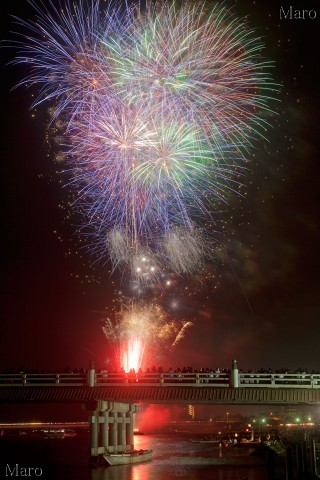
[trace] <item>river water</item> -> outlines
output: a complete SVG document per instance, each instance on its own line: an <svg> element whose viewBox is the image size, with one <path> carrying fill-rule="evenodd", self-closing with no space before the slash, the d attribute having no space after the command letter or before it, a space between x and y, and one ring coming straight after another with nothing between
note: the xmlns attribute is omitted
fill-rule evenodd
<svg viewBox="0 0 320 480"><path fill-rule="evenodd" d="M211 444L191 443L191 434L163 434L135 436L135 449L153 449L153 461L134 465L101 468L88 468L88 432L83 431L73 438L55 438L47 439L26 435L11 437L0 437L0 478L18 477L9 473L22 468L37 468L37 470L31 470L28 478L46 480L174 480L178 479L195 480L242 480L248 477L252 480L267 480L266 469L261 458L249 454L253 451L246 448L220 448Z"/></svg>

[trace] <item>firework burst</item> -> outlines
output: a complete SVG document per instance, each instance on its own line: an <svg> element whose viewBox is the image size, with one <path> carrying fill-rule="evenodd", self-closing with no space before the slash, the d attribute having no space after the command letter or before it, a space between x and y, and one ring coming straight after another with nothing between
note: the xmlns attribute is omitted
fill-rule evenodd
<svg viewBox="0 0 320 480"><path fill-rule="evenodd" d="M29 33L15 44L20 51L14 63L29 63L33 71L22 83L41 86L35 105L47 100L54 101L53 120L62 123L64 134L59 158L65 159L67 182L73 191L75 208L81 213L86 230L92 233L92 251L105 258L113 230L123 230L131 250L138 247L158 250L158 237L166 236L177 241L177 229L188 230L192 236L195 222L211 217L215 200L224 200L229 190L236 190L247 152L255 138L264 136L268 123L269 101L277 89L270 77L270 64L261 57L262 45L243 20L239 20L226 7L216 6L211 9L186 2L179 8L175 2L149 3L142 13L135 7L117 7L112 3L101 13L99 0L72 2L57 7L50 1L47 7L30 0L37 14L36 22L17 21ZM192 269L183 267L180 260L175 260L176 270L186 273ZM165 247L167 257L172 259L171 248ZM122 264L117 256L115 264Z"/></svg>
<svg viewBox="0 0 320 480"><path fill-rule="evenodd" d="M177 321L169 320L166 313L160 305L153 303L148 303L143 301L135 302L130 301L120 305L120 309L115 314L115 318L113 321L108 318L103 320L103 330L109 343L113 348L118 368L123 368L127 373L132 368L137 372L140 367L145 367L150 359L153 362L163 355L163 351L169 343L174 348L184 337L186 330L192 326L192 322ZM145 349L148 345L148 354L145 356Z"/></svg>
<svg viewBox="0 0 320 480"><path fill-rule="evenodd" d="M248 153L256 139L264 138L270 113L269 100L275 97L278 87L272 82L270 71L271 63L262 58L263 45L246 23L223 6L197 6L196 2L148 1L142 12L138 6L118 5L111 1L102 10L100 0L85 0L43 3L29 0L35 11L35 21L16 20L22 32L14 45L19 52L13 63L30 65L31 73L18 85L37 86L39 91L33 106L49 101L50 105L50 128L56 138L59 150L56 158L62 166L65 182L71 189L72 205L81 216L83 224L79 230L87 236L87 244L97 260L111 259L114 268L120 267L129 271L135 281L153 286L166 270L183 276L193 274L213 257L217 245L204 226L213 224L216 203L225 202L229 191L237 191ZM177 344L192 324L169 320L160 305L139 301L122 304L113 321L106 319L103 328L108 340L114 347L118 363L127 371L141 367L147 343L149 355L155 358L165 343Z"/></svg>

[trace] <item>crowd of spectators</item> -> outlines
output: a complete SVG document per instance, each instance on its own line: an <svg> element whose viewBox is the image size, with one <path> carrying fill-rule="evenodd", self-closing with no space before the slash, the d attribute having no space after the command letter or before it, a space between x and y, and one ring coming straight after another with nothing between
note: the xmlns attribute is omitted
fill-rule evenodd
<svg viewBox="0 0 320 480"><path fill-rule="evenodd" d="M232 370L225 368L221 369L218 367L212 368L206 367L198 368L194 368L188 365L188 366L172 368L174 367L165 368L161 366L158 367L154 366L143 369L140 368L136 373L134 369L131 369L129 373L154 374L165 374L163 373L172 374L208 374L213 373L218 374L229 375ZM14 369L13 368L2 370L1 374L12 374L10 375L19 374L84 374L88 373L88 368L74 368L66 367L62 369L56 369L52 370L48 369L39 369L18 367L20 368ZM305 368L291 369L287 368L275 369L269 368L261 368L257 370L251 370L239 369L239 373L254 374L320 374L320 371ZM96 369L96 373L101 373L118 374L125 373L123 369L118 369L107 367L109 368L100 368Z"/></svg>
<svg viewBox="0 0 320 480"><path fill-rule="evenodd" d="M95 370L96 375L92 377L89 369L81 368L72 368L67 367L62 370L48 370L26 369L22 368L5 370L0 375L0 383L22 383L23 385L39 383L58 384L87 384L92 382L97 385L112 383L134 383L153 384L158 383L213 384L226 387L233 384L234 380L230 369L216 367L212 368L205 367L195 368L188 366L173 368L168 368L152 366L144 370L140 368L137 372L133 369L126 373L123 369L102 368ZM261 368L257 371L238 370L244 375L238 380L241 385L259 384L260 386L265 384L279 386L283 384L294 385L320 385L320 377L309 376L318 373L314 370L299 368L293 371L286 368L272 370L271 368L265 369ZM9 374L11 378L6 377L2 374ZM233 370L236 365L234 361Z"/></svg>
<svg viewBox="0 0 320 480"><path fill-rule="evenodd" d="M63 369L44 369L26 368L20 367L16 369L11 368L9 369L2 370L1 374L8 374L12 375L19 374L60 374L86 374L88 371L88 369L82 368L78 369L78 368L71 369L73 368L66 367Z"/></svg>

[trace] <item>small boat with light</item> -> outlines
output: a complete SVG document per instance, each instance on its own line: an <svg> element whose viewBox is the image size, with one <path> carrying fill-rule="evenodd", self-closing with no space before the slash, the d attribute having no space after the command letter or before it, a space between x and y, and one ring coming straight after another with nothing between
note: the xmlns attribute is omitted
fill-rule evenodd
<svg viewBox="0 0 320 480"><path fill-rule="evenodd" d="M209 439L205 439L206 438L202 439L192 439L191 442L194 443L211 444L217 445L221 444L221 440Z"/></svg>
<svg viewBox="0 0 320 480"><path fill-rule="evenodd" d="M74 430L70 429L66 429L64 433L64 437L76 437L77 435L77 434Z"/></svg>
<svg viewBox="0 0 320 480"><path fill-rule="evenodd" d="M65 430L63 429L43 429L42 432L44 436L44 438L64 438L65 434Z"/></svg>
<svg viewBox="0 0 320 480"><path fill-rule="evenodd" d="M214 444L219 445L222 441L221 437L219 437L216 435L207 435L203 438L192 439L191 442L193 443L197 443Z"/></svg>
<svg viewBox="0 0 320 480"><path fill-rule="evenodd" d="M124 465L143 462L152 460L152 450L134 450L132 451L122 452L116 453L112 453L104 454L103 457L109 466Z"/></svg>

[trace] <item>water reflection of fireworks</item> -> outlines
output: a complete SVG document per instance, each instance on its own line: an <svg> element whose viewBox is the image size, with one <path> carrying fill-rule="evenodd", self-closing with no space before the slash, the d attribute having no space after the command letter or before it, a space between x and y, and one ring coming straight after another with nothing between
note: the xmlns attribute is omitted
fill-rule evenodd
<svg viewBox="0 0 320 480"><path fill-rule="evenodd" d="M149 362L154 363L160 357L167 345L176 346L184 337L186 330L192 326L192 322L172 320L168 319L167 314L160 305L140 300L136 302L131 301L120 305L120 309L116 312L114 320L107 318L103 320L103 329L108 341L113 348L117 368L123 368L126 372L133 368L137 371L141 368L145 368Z"/></svg>

